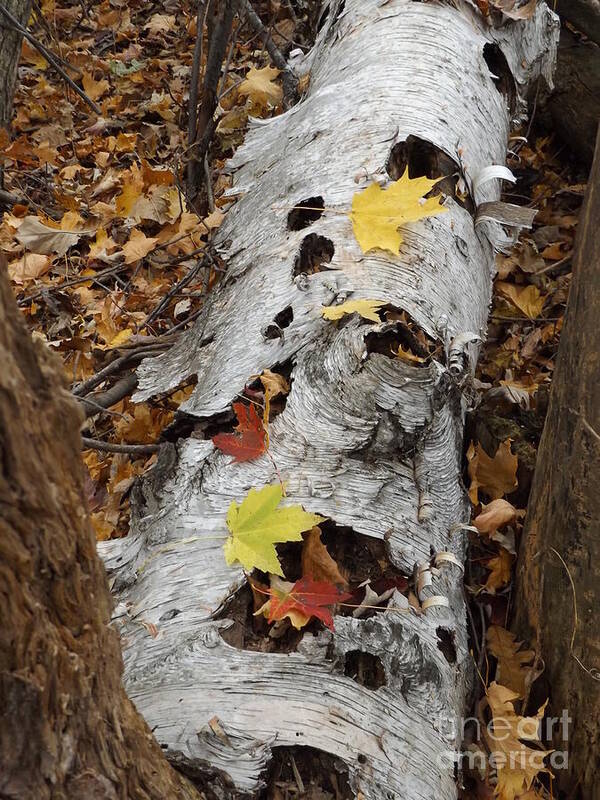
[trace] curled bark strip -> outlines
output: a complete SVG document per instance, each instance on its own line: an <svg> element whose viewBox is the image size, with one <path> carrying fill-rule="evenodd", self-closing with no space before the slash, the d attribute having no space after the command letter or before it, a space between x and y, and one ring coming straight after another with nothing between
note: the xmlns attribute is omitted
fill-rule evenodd
<svg viewBox="0 0 600 800"><path fill-rule="evenodd" d="M505 162L511 116L482 55L486 42L501 46L519 91L551 69L557 34L556 18L541 4L531 21L490 29L469 3L437 4L395 0L346 0L343 14L334 0L314 48L299 65L298 74L311 69L310 88L303 101L272 121L255 123L230 164L239 201L227 214L215 241L229 268L196 324L169 352L140 365L138 400L166 391L195 373L199 382L182 410L203 419L225 412L253 375L292 361L291 387L284 410L270 423L270 453L241 464L214 450L212 442L192 439L178 445L176 458L159 455L155 478L140 487L130 538L101 545L119 600L159 628L153 639L123 615L127 687L168 753L198 769L207 764L230 777L238 791L257 792L274 746L308 745L345 761L353 790L370 800L456 797L453 755L460 742L445 737L442 719L456 722L462 713L470 671L461 569L431 569L432 552L462 554L468 505L460 478L464 406L463 379L473 366L466 346L484 336L494 267L494 221L475 226L472 215L450 196L444 201L449 212L405 227L399 255L360 252L347 214L354 194L384 170L394 145L413 136L432 144L458 165L467 188L485 167ZM334 630L303 638L296 651L285 655L236 649L223 642L217 612L246 580L242 568L226 565L222 548L228 505L254 488L277 480L274 463L286 484L286 501L330 518L340 527L384 541L390 561L408 575L416 562L428 565L432 583L422 593L427 606L419 615L378 613L366 619L337 615ZM427 362L414 365L381 348L369 350L367 337L388 335L390 323L373 324L353 316L335 324L322 319L321 307L348 299L382 298L440 346ZM346 656L359 651L378 658L385 676L374 689L345 674ZM289 226L289 210L309 198L319 198L318 215ZM297 260L304 243L314 233L326 258ZM478 188L478 203L499 200L500 182L493 178ZM266 335L277 315L291 309L277 338ZM216 715L227 744L207 725Z"/></svg>

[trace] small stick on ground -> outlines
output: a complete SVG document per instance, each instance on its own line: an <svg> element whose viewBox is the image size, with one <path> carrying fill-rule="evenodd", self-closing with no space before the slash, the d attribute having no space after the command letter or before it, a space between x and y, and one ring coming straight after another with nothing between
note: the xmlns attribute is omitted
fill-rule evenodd
<svg viewBox="0 0 600 800"><path fill-rule="evenodd" d="M101 451L126 454L137 456L151 455L159 450L159 444L153 444L140 445L132 444L118 444L101 441L92 438L82 437L82 449L93 449Z"/></svg>
<svg viewBox="0 0 600 800"><path fill-rule="evenodd" d="M141 360L147 356L156 355L162 352L168 348L170 344L157 342L136 349L117 358L89 378L75 386L72 390L72 394L79 397L84 396L90 392L110 376L118 372L124 367L137 360Z"/></svg>
<svg viewBox="0 0 600 800"><path fill-rule="evenodd" d="M168 305L170 301L176 294L193 280L203 266L207 266L212 262L208 254L204 259L200 260L193 266L190 269L184 277L175 284L171 288L155 307L143 322L138 326L138 330L151 324Z"/></svg>
<svg viewBox="0 0 600 800"><path fill-rule="evenodd" d="M120 380L109 389L103 392L93 394L88 398L84 397L78 398L83 405L86 418L93 416L108 408L121 400L133 392L137 387L138 380L135 372L132 372Z"/></svg>
<svg viewBox="0 0 600 800"><path fill-rule="evenodd" d="M105 269L98 272L93 275L80 276L57 285L48 286L32 294L22 298L18 301L18 305L21 307L32 301L53 291L58 291L76 285L87 282L96 282L101 278L114 274L126 268L126 264L122 263Z"/></svg>

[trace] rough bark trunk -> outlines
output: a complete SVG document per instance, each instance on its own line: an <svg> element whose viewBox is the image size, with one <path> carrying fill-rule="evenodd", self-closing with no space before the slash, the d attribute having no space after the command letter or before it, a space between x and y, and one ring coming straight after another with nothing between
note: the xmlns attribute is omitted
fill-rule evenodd
<svg viewBox="0 0 600 800"><path fill-rule="evenodd" d="M285 409L270 425L270 453L287 485L287 500L329 518L332 540L363 552L378 541L389 562L408 573L420 570L420 600L436 596L422 615L379 613L366 620L337 615L334 634L305 635L294 653L267 653L229 646L220 634L232 623L217 613L246 581L242 568L225 565L226 508L250 489L278 480L271 460L264 456L241 465L215 450L210 440L189 439L164 452L152 480L142 485L129 538L101 545L119 602L128 690L170 756L198 770L209 764L247 792L259 790L274 747L308 745L335 756L348 771L353 793L364 798L450 798L457 794L452 758L461 738L455 726L463 711L469 666L461 571L465 543L460 528L470 514L461 480L461 445L465 389L474 360L473 340L485 330L494 260L492 242L503 238L500 226L483 218L510 211L493 205L501 192L498 180L484 181L487 166L504 163L511 120L509 105L542 73L549 75L558 33L556 17L542 4L531 21L490 28L469 2L419 3L406 0L350 0L330 3L314 50L294 67L298 74L310 70L310 89L301 102L279 118L255 124L230 165L235 175L233 192L242 195L224 221L216 243L228 264L226 276L193 331L167 355L141 365L139 399L168 389L193 373L199 383L184 410L205 420L226 411L254 374L292 364L292 385ZM477 215L448 195L446 214L406 227L400 255L361 254L347 215L354 193L375 175L400 173L407 162L412 175L422 175L441 163L439 175L460 174ZM395 320L374 326L354 317L336 326L323 319L320 308L345 299L380 298L411 316L414 325L438 343L438 355L421 367L390 357L391 344L400 342L407 329ZM376 691L349 668L357 651L380 664L383 683ZM324 214L288 224L289 209L301 202L324 206ZM155 624L152 637L140 622Z"/></svg>
<svg viewBox="0 0 600 800"><path fill-rule="evenodd" d="M83 416L67 390L61 363L41 342L31 340L13 298L4 259L0 259L0 552L0 797L4 800L122 800L131 798L163 800L167 797L195 800L201 796L169 766L146 724L126 696L122 682L123 665L117 634L108 627L112 605L104 570L98 555L86 510L79 429ZM0 123L10 122L21 36L3 29L0 41ZM30 3L9 0L7 7L26 24Z"/></svg>
<svg viewBox="0 0 600 800"><path fill-rule="evenodd" d="M597 43L600 44L600 0L559 0L557 7L557 11L563 19L567 20L579 30L584 33Z"/></svg>
<svg viewBox="0 0 600 800"><path fill-rule="evenodd" d="M41 342L32 340L16 306L6 272L6 262L0 261L0 508L0 724L0 797L6 800L90 800L200 798L200 794L171 768L142 718L125 694L122 682L122 660L117 632L109 628L112 603L102 562L98 556L86 509L79 428L83 415L66 389L61 362Z"/></svg>
<svg viewBox="0 0 600 800"><path fill-rule="evenodd" d="M12 115L13 97L18 64L21 48L21 34L11 28L4 17L0 15L0 127L7 127ZM30 14L31 0L3 0L3 5L22 25L26 25Z"/></svg>
<svg viewBox="0 0 600 800"><path fill-rule="evenodd" d="M554 90L548 101L548 107L551 117L550 123L569 148L587 167L591 167L600 116L600 46L589 41L582 41L565 28L561 31Z"/></svg>
<svg viewBox="0 0 600 800"><path fill-rule="evenodd" d="M0 258L0 563L0 797L4 800L114 800L133 798L163 800L167 797L195 800L201 795L169 766L148 727L126 695L121 680L123 664L117 634L108 627L112 604L103 566L98 556L86 509L81 460L80 411L67 391L61 363L41 342L32 341L13 298L4 260ZM9 123L21 37L3 28L0 43L0 124ZM30 3L9 0L7 7L26 24Z"/></svg>
<svg viewBox="0 0 600 800"><path fill-rule="evenodd" d="M557 727L555 747L563 751L568 744L570 771L558 774L561 784L579 787L571 797L598 800L600 791L600 622L597 612L600 598L600 335L598 320L600 310L600 137L580 220L573 274L565 325L562 332L549 409L540 446L520 559L519 580L521 591L519 627L537 641L537 649L545 662L553 715L558 717L565 708L572 719L566 743L562 738L563 730Z"/></svg>

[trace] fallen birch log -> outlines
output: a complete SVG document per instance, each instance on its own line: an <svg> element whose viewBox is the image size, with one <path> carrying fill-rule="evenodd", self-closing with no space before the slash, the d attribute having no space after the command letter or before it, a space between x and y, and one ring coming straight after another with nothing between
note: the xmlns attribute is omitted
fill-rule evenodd
<svg viewBox="0 0 600 800"><path fill-rule="evenodd" d="M228 271L192 331L166 354L144 362L139 369L139 400L172 388L193 374L198 384L183 410L204 420L221 418L252 378L266 369L291 368L291 388L284 410L271 422L269 456L235 464L208 440L189 439L164 449L153 475L139 490L130 537L101 545L118 603L115 619L122 632L127 690L171 759L194 775L209 775L225 796L260 790L274 747L309 746L334 756L347 773L352 793L363 798L455 798L455 756L471 671L462 583L464 525L470 516L461 479L463 417L479 339L485 334L496 247L503 247L528 216L498 202L511 122L523 114L524 93L541 74L549 82L558 33L557 19L542 3L531 19L494 27L469 3L413 2L409 0L333 0L327 7L315 48L293 66L299 74L310 71L310 88L298 105L273 120L255 123L230 164L239 199L226 216L216 241ZM223 609L248 581L240 565L227 566L223 551L228 506L255 488L279 481L274 463L286 484L286 500L330 519L330 536L348 538L358 553L376 539L395 568L415 577L422 613L410 612L398 591L389 604L398 608L365 618L337 615L334 630L305 635L293 653L266 653L229 645ZM348 214L354 194L376 179L398 178L407 166L411 175L457 176L444 182L447 213L406 226L399 254L360 251ZM337 324L323 318L321 307L366 298L381 299L397 314L376 325L354 315ZM435 356L422 363L407 363L391 353L413 336L435 343ZM356 654L367 654L382 674L377 687L359 681L350 666Z"/></svg>

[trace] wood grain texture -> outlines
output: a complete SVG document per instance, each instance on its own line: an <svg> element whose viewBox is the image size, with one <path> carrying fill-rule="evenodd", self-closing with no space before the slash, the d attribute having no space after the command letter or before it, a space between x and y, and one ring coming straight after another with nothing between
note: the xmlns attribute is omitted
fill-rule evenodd
<svg viewBox="0 0 600 800"><path fill-rule="evenodd" d="M293 65L298 74L310 71L310 90L297 106L270 121L256 121L229 166L238 200L226 217L216 241L228 270L195 327L169 353L140 365L138 399L169 389L193 373L199 381L184 410L204 419L229 409L252 375L292 360L291 389L284 411L270 425L270 453L287 485L287 501L336 521L341 535L374 537L386 542L389 561L407 571L430 562L432 550L465 555L460 525L470 516L461 476L462 429L468 383L477 355L476 339L485 335L496 244L504 246L510 238L494 221L476 225L470 213L449 196L446 214L406 226L399 256L359 251L347 213L354 193L384 172L392 146L412 135L431 143L455 162L476 204L500 200L497 179L475 186L484 167L504 163L512 115L484 59L484 45L499 45L521 94L541 73L550 76L558 31L556 18L542 4L531 21L496 29L487 26L469 3L438 4L391 0L333 1L313 51ZM448 606L432 606L421 616L389 611L366 620L337 616L334 631L305 636L295 653L264 653L235 649L222 640L217 612L246 580L241 568L224 564L227 507L253 488L278 480L268 456L238 465L209 442L192 439L164 449L153 477L139 489L130 537L100 545L119 603L115 619L123 638L127 689L171 757L198 769L207 765L232 779L238 790L258 792L274 746L304 744L335 754L347 767L354 792L369 800L455 798L454 756L460 742L455 724L462 713L470 671L460 566L448 563L436 571L421 596L443 595ZM425 366L413 366L367 346L372 337L384 337L395 326L353 318L336 325L323 319L320 307L348 299L380 298L405 311L438 344L439 354ZM381 658L386 684L374 691L344 673L345 654L359 649ZM311 233L330 241L335 252L325 271L293 274L302 245ZM288 211L299 201L322 196L326 212L304 230L287 230ZM289 307L294 317L275 340L264 335L278 314ZM449 664L439 647L441 627L454 642L457 659ZM229 741L225 743L208 723L216 715Z"/></svg>
<svg viewBox="0 0 600 800"><path fill-rule="evenodd" d="M550 123L567 146L569 152L573 154L589 168L593 159L597 132L600 119L600 46L591 41L583 42L569 31L563 28L560 39L555 80L555 89L549 99L548 106L551 117Z"/></svg>
<svg viewBox="0 0 600 800"><path fill-rule="evenodd" d="M559 784L576 792L571 796L594 800L600 799L600 785L597 778L600 767L600 622L597 614L600 590L600 343L600 235L597 228L600 217L600 138L578 227L571 291L553 381L549 409L540 446L519 564L520 614L516 625L535 642L546 665L546 677L551 693L552 714L558 717L565 708L572 719L566 742L559 735L554 743L558 750L569 749L569 770L557 773ZM573 589L566 569L574 582L578 622L574 636Z"/></svg>

